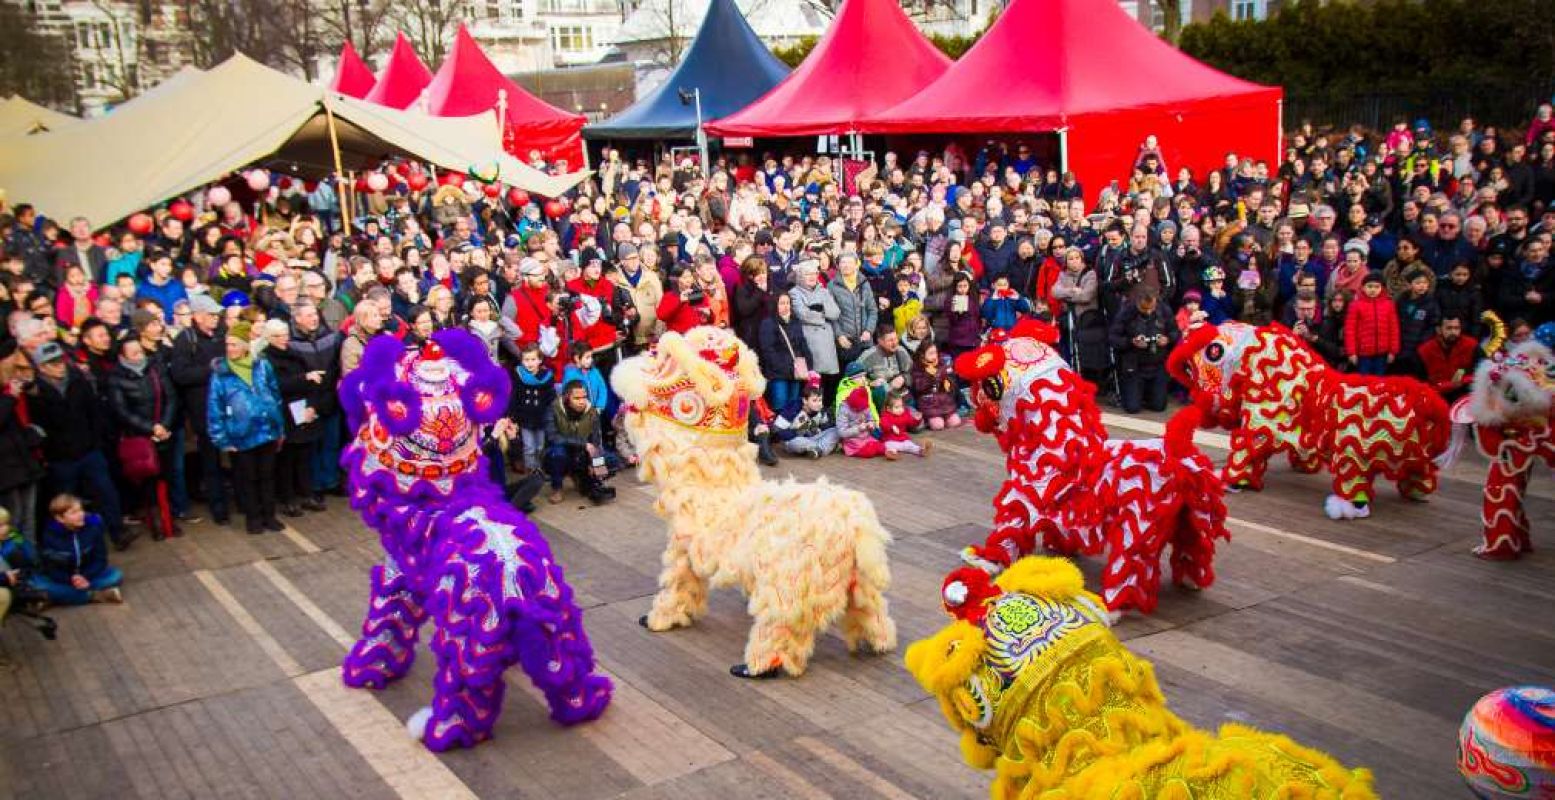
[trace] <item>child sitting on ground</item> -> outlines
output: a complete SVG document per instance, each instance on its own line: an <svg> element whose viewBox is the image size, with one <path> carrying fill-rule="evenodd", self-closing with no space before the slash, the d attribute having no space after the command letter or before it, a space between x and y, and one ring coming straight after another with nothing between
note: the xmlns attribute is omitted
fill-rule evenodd
<svg viewBox="0 0 1555 800"><path fill-rule="evenodd" d="M920 346L914 358L914 365L910 382L916 400L918 411L932 430L958 427L962 422L957 407L958 400L954 378L950 371L940 359L938 348L934 343L929 342Z"/></svg>
<svg viewBox="0 0 1555 800"><path fill-rule="evenodd" d="M800 403L784 411L773 423L774 433L787 452L818 459L835 451L841 442L836 423L827 407L820 389L812 386L802 390Z"/></svg>
<svg viewBox="0 0 1555 800"><path fill-rule="evenodd" d="M50 519L39 541L43 568L33 578L33 584L48 594L51 602L57 605L82 605L92 602L122 603L123 599L120 589L123 577L119 569L109 565L105 526L99 515L86 513L80 499L71 494L59 494L48 505Z"/></svg>
<svg viewBox="0 0 1555 800"><path fill-rule="evenodd" d="M887 397L884 410L880 416L879 428L881 433L885 459L894 460L904 453L926 457L932 446L932 441L926 441L921 445L911 439L908 432L919 425L919 418L907 406L904 393L892 392Z"/></svg>
<svg viewBox="0 0 1555 800"><path fill-rule="evenodd" d="M872 458L882 456L895 458L894 454L889 455L881 441L875 435L880 428L871 404L870 392L866 384L858 384L851 389L837 409L837 429L845 455L860 458Z"/></svg>

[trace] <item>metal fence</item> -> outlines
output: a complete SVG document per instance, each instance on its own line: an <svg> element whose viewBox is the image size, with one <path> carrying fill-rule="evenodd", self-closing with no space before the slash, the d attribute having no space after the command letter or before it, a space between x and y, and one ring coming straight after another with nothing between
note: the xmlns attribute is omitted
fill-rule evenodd
<svg viewBox="0 0 1555 800"><path fill-rule="evenodd" d="M1436 87L1407 92L1393 92L1347 95L1342 97L1306 95L1287 86L1284 119L1286 129L1293 129L1308 119L1319 128L1344 128L1357 123L1374 130L1386 130L1398 119L1415 120L1424 117L1439 131L1455 129L1462 118L1470 115L1481 125L1522 127L1531 119L1538 103L1549 101L1555 92L1555 79L1518 85Z"/></svg>

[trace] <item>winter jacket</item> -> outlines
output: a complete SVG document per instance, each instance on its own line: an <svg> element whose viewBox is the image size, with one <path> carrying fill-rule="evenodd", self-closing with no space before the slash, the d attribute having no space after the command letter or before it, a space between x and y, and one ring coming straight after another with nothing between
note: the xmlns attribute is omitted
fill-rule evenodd
<svg viewBox="0 0 1555 800"><path fill-rule="evenodd" d="M1437 282L1435 294L1441 319L1456 318L1462 321L1464 335L1478 335L1481 324L1480 318L1484 307L1483 295L1480 286L1472 282L1459 286L1447 280Z"/></svg>
<svg viewBox="0 0 1555 800"><path fill-rule="evenodd" d="M840 368L833 323L839 318L841 311L834 297L826 286L818 284L809 290L797 285L789 289L794 315L800 321L807 349L812 359L809 365L812 371L825 375L834 375L840 372Z"/></svg>
<svg viewBox="0 0 1555 800"><path fill-rule="evenodd" d="M710 302L705 292L698 303L687 303L678 291L668 291L663 294L657 309L657 317L663 323L666 330L683 334L697 326L711 324L713 320Z"/></svg>
<svg viewBox="0 0 1555 800"><path fill-rule="evenodd" d="M911 390L918 410L924 417L945 417L955 413L957 408L955 384L949 369L942 365L936 374L929 374L921 365L915 364L911 372L910 381Z"/></svg>
<svg viewBox="0 0 1555 800"><path fill-rule="evenodd" d="M1159 370L1165 362L1167 355L1181 336L1174 321L1167 313L1164 305L1158 303L1155 309L1148 315L1142 314L1134 302L1122 305L1109 330L1109 342L1116 352L1119 366L1124 372ZM1137 336L1143 336L1152 341L1145 348L1135 347L1133 339ZM1166 336L1168 341L1163 345L1154 342L1155 336Z"/></svg>
<svg viewBox="0 0 1555 800"><path fill-rule="evenodd" d="M591 405L596 409L606 409L609 399L609 390L601 370L595 367L585 371L570 363L564 370L561 385L565 386L574 381L579 381L585 386Z"/></svg>
<svg viewBox="0 0 1555 800"><path fill-rule="evenodd" d="M108 399L120 434L134 436L151 436L157 424L170 431L174 430L178 409L177 397L166 369L160 359L148 358L145 368L138 372L119 363L107 378Z"/></svg>
<svg viewBox="0 0 1555 800"><path fill-rule="evenodd" d="M266 348L264 357L274 369L282 405L287 443L303 444L317 441L323 437L323 412L321 408L327 398L334 396L334 384L325 382L317 383L307 380L307 373L314 369L303 354L292 350L289 345L288 349ZM300 424L295 421L290 404L301 400L318 415L313 421Z"/></svg>
<svg viewBox="0 0 1555 800"><path fill-rule="evenodd" d="M33 391L28 400L28 407L34 423L44 432L43 451L46 463L75 461L98 449L108 440L111 423L104 413L106 406L97 388L84 371L72 366L67 368L67 381L63 393L40 376L35 380Z"/></svg>
<svg viewBox="0 0 1555 800"><path fill-rule="evenodd" d="M1464 335L1458 338L1450 348L1443 345L1441 338L1435 335L1419 345L1416 353L1424 369L1427 383L1439 393L1446 394L1468 386L1473 383L1479 343L1475 338Z"/></svg>
<svg viewBox="0 0 1555 800"><path fill-rule="evenodd" d="M991 286L997 277L1010 275L1011 270L1017 259L1017 248L1014 238L1008 237L999 245L995 246L990 239L979 237L975 250L982 262L983 268L981 284L985 287ZM1015 285L1012 277L1012 286Z"/></svg>
<svg viewBox="0 0 1555 800"><path fill-rule="evenodd" d="M1435 298L1430 292L1420 298L1414 298L1408 295L1398 298L1395 303L1399 322L1399 354L1412 359L1420 345L1433 337L1440 319L1440 314Z"/></svg>
<svg viewBox="0 0 1555 800"><path fill-rule="evenodd" d="M1393 301L1384 293L1372 299L1362 294L1353 299L1347 311L1345 326L1345 356L1366 357L1386 355L1397 355L1400 351L1400 331L1398 315Z"/></svg>
<svg viewBox="0 0 1555 800"><path fill-rule="evenodd" d="M877 346L868 348L856 361L865 371L870 383L881 382L888 386L898 377L902 377L905 388L912 369L912 359L906 348L899 346L893 354L887 354Z"/></svg>
<svg viewBox="0 0 1555 800"><path fill-rule="evenodd" d="M982 308L975 295L966 295L967 305L964 311L955 310L956 296L952 295L946 302L946 314L948 318L947 331L945 341L948 346L959 351L975 348L981 344L982 324Z"/></svg>
<svg viewBox="0 0 1555 800"><path fill-rule="evenodd" d="M805 411L801 401L778 415L771 426L778 441L787 441L800 436L814 437L829 429L835 428L836 422L830 409L824 407L814 414Z"/></svg>
<svg viewBox="0 0 1555 800"><path fill-rule="evenodd" d="M521 366L515 369L517 380L513 382L507 416L515 420L520 427L527 430L544 430L546 426L546 417L557 396L556 387L552 371L542 365L538 374L531 373Z"/></svg>
<svg viewBox="0 0 1555 800"><path fill-rule="evenodd" d="M760 333L764 323L773 313L773 295L750 281L741 281L730 290L732 294L732 318L734 330L741 341L754 350L760 350Z"/></svg>
<svg viewBox="0 0 1555 800"><path fill-rule="evenodd" d="M1507 320L1520 317L1536 326L1555 317L1555 261L1547 259L1542 265L1533 265L1528 263L1510 264L1503 268L1495 309ZM1531 290L1539 292L1542 300L1536 304L1528 302L1526 295Z"/></svg>
<svg viewBox="0 0 1555 800"><path fill-rule="evenodd" d="M880 419L881 438L883 441L898 442L910 441L909 431L917 422L912 413L904 408L900 413L882 412Z"/></svg>
<svg viewBox="0 0 1555 800"><path fill-rule="evenodd" d="M1032 309L1028 300L1010 289L1008 294L1001 296L990 296L981 303L980 316L990 329L1007 330L1013 328L1023 314L1030 314Z"/></svg>
<svg viewBox="0 0 1555 800"><path fill-rule="evenodd" d="M320 399L316 407L321 418L336 415L339 411L338 396L333 388L339 384L341 363L339 353L345 337L340 331L327 328L323 323L311 333L301 331L294 323L291 327L289 350L301 356L310 370L324 370L323 386L329 388Z"/></svg>
<svg viewBox="0 0 1555 800"><path fill-rule="evenodd" d="M102 518L95 514L86 514L83 526L76 530L67 529L58 519L50 519L40 535L39 548L42 576L59 583L68 584L73 576L81 575L90 581L100 577L109 567L106 529Z"/></svg>
<svg viewBox="0 0 1555 800"><path fill-rule="evenodd" d="M1206 314L1206 322L1212 325L1217 325L1235 319L1235 306L1232 297L1229 293L1218 297L1214 296L1206 289L1202 295L1200 307Z"/></svg>
<svg viewBox="0 0 1555 800"><path fill-rule="evenodd" d="M208 429L206 415L208 391L212 373L212 365L225 355L225 335L219 326L210 337L202 334L192 326L180 332L174 340L169 365L170 375L180 394L181 403L195 429L202 432Z"/></svg>
<svg viewBox="0 0 1555 800"><path fill-rule="evenodd" d="M284 434L285 428L280 391L274 368L267 359L260 357L253 360L252 384L244 381L232 370L224 357L213 364L207 404L207 422L210 439L217 448L244 451L275 442Z"/></svg>
<svg viewBox="0 0 1555 800"><path fill-rule="evenodd" d="M878 324L879 308L872 287L861 272L856 278L856 284L851 290L840 275L828 285L828 289L838 309L839 313L832 325L834 338L847 337L857 346L865 332L873 334Z"/></svg>
<svg viewBox="0 0 1555 800"><path fill-rule="evenodd" d="M1345 354L1345 314L1330 314L1325 306L1324 314L1319 327L1318 338L1312 345L1315 350L1333 366L1342 368L1348 365Z"/></svg>
<svg viewBox="0 0 1555 800"><path fill-rule="evenodd" d="M545 418L546 442L551 445L581 448L588 444L593 444L596 449L602 450L603 442L598 408L591 407L581 415L574 415L566 408L566 399L559 397L551 406Z"/></svg>
<svg viewBox="0 0 1555 800"><path fill-rule="evenodd" d="M136 291L136 299L147 298L154 300L162 310L165 318L163 322L171 324L173 317L174 306L176 302L188 299L187 290L182 282L174 278L170 277L167 282L159 285L152 282L149 278L139 282Z"/></svg>
<svg viewBox="0 0 1555 800"><path fill-rule="evenodd" d="M650 341L659 333L660 325L657 310L663 294L663 289L659 276L651 270L641 269L634 275L629 277L623 270L612 274L612 279L617 285L628 292L637 311L637 317L631 335L635 343L641 345Z"/></svg>
<svg viewBox="0 0 1555 800"><path fill-rule="evenodd" d="M758 339L759 362L764 376L769 380L794 380L794 358L804 358L809 368L814 369L803 326L797 315L791 314L786 322L775 315L761 321Z"/></svg>
<svg viewBox="0 0 1555 800"><path fill-rule="evenodd" d="M38 446L43 440L41 430L23 422L23 404L29 399L24 396L19 398L10 394L8 389L0 389L0 492L6 491L32 483L42 478L44 474L44 467L38 456Z"/></svg>
<svg viewBox="0 0 1555 800"><path fill-rule="evenodd" d="M1097 280L1095 271L1088 268L1077 274L1065 269L1058 274L1051 288L1051 293L1055 300L1061 302L1068 311L1072 311L1077 318L1087 312L1098 308L1097 295Z"/></svg>

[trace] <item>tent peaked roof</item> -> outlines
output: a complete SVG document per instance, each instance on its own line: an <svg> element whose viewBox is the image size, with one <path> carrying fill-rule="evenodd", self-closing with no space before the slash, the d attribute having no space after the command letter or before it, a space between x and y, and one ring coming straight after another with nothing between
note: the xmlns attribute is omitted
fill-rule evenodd
<svg viewBox="0 0 1555 800"><path fill-rule="evenodd" d="M845 0L830 28L802 64L780 84L746 108L708 127L715 134L733 136L792 136L838 134L857 130L859 121L912 96L945 72L952 62L919 32L903 11L898 0ZM881 58L880 43L889 42L889 57Z"/></svg>
<svg viewBox="0 0 1555 800"><path fill-rule="evenodd" d="M343 45L334 77L331 83L331 89L342 94L358 99L366 97L375 86L376 78L348 39Z"/></svg>
<svg viewBox="0 0 1555 800"><path fill-rule="evenodd" d="M919 93L878 115L862 128L875 132L960 131L1032 131L1062 127L1077 115L1154 107L1177 107L1240 96L1277 93L1281 90L1246 82L1216 70L1175 49L1128 15L1115 0L1013 0L994 24L964 56Z"/></svg>
<svg viewBox="0 0 1555 800"><path fill-rule="evenodd" d="M498 105L499 93L505 91L508 123L522 134L554 129L555 133L572 133L581 127L586 118L582 115L564 111L544 102L504 75L489 59L462 24L457 29L454 43L449 55L427 87L428 112L443 116L463 116L490 111Z"/></svg>
<svg viewBox="0 0 1555 800"><path fill-rule="evenodd" d="M397 37L389 58L375 84L363 99L397 109L405 109L414 103L432 79L432 74L418 57L409 39L401 31Z"/></svg>
<svg viewBox="0 0 1555 800"><path fill-rule="evenodd" d="M57 131L79 124L83 120L31 102L18 95L0 100L0 137Z"/></svg>
<svg viewBox="0 0 1555 800"><path fill-rule="evenodd" d="M662 85L610 120L586 129L586 134L593 138L658 138L689 137L695 134L696 106L681 103L679 90L699 89L703 123L737 111L772 88L788 74L788 68L770 52L753 31L732 0L712 0L701 26L678 67Z"/></svg>

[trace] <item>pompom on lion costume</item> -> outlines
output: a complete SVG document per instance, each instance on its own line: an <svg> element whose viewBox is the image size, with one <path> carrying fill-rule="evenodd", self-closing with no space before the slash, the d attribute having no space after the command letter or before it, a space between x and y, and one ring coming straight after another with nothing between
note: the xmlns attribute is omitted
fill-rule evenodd
<svg viewBox="0 0 1555 800"><path fill-rule="evenodd" d="M1156 605L1161 577L1160 559L1169 550L1173 581L1190 589L1208 588L1214 581L1215 538L1226 539L1224 491L1211 462L1191 441L1200 416L1196 409L1184 409L1169 423L1165 439L1109 440L1091 386L1070 369L1054 347L1058 333L1051 325L1026 319L1005 338L964 354L956 362L957 372L970 383L977 429L995 435L1006 458L1008 477L994 501L994 528L984 544L966 549L962 558L992 575L1039 547L1067 555L1107 553L1102 592L1107 609L1152 612Z"/></svg>
<svg viewBox="0 0 1555 800"><path fill-rule="evenodd" d="M654 632L690 625L706 611L708 589L736 585L745 592L753 622L742 663L730 668L736 677L772 677L784 672L794 676L804 673L818 634L837 622L850 651L888 652L896 646L896 633L884 593L891 579L886 551L890 539L865 495L821 481L811 484L762 481L756 463L756 446L747 441L747 414L765 389L755 355L728 330L701 326L681 335L667 332L649 352L623 361L613 371L612 384L626 405L625 428L639 454L639 475L660 489L654 510L670 523L658 595L640 623Z"/></svg>
<svg viewBox="0 0 1555 800"><path fill-rule="evenodd" d="M982 572L964 566L947 580L944 594L963 598L950 610L958 619L930 638L914 643L906 652L907 667L924 689L936 697L950 726L960 734L961 753L971 767L996 770L990 794L996 800L1078 800L1094 798L1158 798L1162 800L1245 800L1301 797L1313 800L1375 800L1369 771L1346 768L1330 756L1278 735L1235 724L1223 725L1216 734L1196 729L1169 711L1150 664L1128 652L1111 631L1100 599L1084 590L1081 573L1062 559L1034 556L1020 560L991 583Z"/></svg>
<svg viewBox="0 0 1555 800"><path fill-rule="evenodd" d="M1436 457L1446 450L1449 436L1448 409L1441 397L1422 382L1407 378L1352 375L1334 369L1285 327L1275 324L1259 327L1235 322L1201 327L1184 338L1168 357L1168 372L1189 390L1208 422L1231 430L1231 451L1222 476L1228 488L1261 490L1268 458L1284 452L1297 472L1313 473L1326 466L1332 476L1332 494L1325 500L1325 513L1334 520L1369 517L1375 479L1395 480L1403 497L1421 502L1437 489Z"/></svg>
<svg viewBox="0 0 1555 800"><path fill-rule="evenodd" d="M1524 509L1524 497L1532 471L1540 463L1555 469L1555 357L1548 345L1532 339L1479 364L1470 395L1453 405L1452 416L1456 424L1452 452L1442 459L1444 465L1452 463L1461 447L1462 436L1469 428L1479 449L1490 461L1482 502L1483 543L1474 548L1475 555L1488 560L1513 560L1533 551L1528 518ZM1555 324L1549 331L1555 339Z"/></svg>
<svg viewBox="0 0 1555 800"><path fill-rule="evenodd" d="M420 350L408 350L392 336L376 337L365 349L360 367L345 377L339 394L355 437L343 454L352 507L380 535L385 561L372 569L370 602L359 640L345 659L341 676L348 687L382 689L411 671L421 626L431 617L437 629L430 645L437 661L432 705L413 714L407 728L432 751L474 746L490 737L503 707L506 668L518 662L545 697L555 721L568 725L597 718L611 701L612 683L596 671L592 649L570 587L538 528L506 500L500 487L490 479L480 448L478 427L502 416L511 386L504 372L491 361L482 342L463 330L445 330Z"/></svg>

